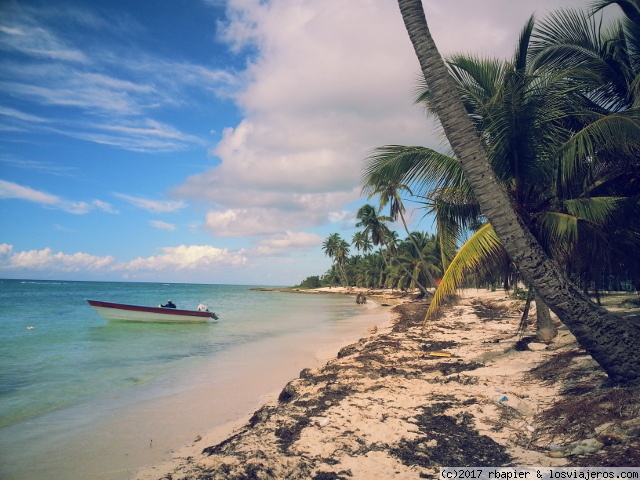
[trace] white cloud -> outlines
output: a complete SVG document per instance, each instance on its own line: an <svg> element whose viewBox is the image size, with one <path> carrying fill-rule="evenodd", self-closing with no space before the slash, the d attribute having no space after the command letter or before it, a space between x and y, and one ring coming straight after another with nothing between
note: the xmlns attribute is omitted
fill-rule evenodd
<svg viewBox="0 0 640 480"><path fill-rule="evenodd" d="M107 275L112 272L124 272L132 274L143 271L156 271L175 272L184 271L205 272L215 268L243 266L248 262L248 256L242 251L232 251L207 245L181 245L177 247L164 247L160 249L163 253L159 255L148 257L140 257L128 262L117 262L113 256L97 256L80 252L69 254L54 251L48 247L41 250L34 250L14 252L14 246L7 244L0 244L0 271L22 272L26 271L53 272L84 272L88 271L97 272Z"/></svg>
<svg viewBox="0 0 640 480"><path fill-rule="evenodd" d="M113 207L110 203L99 200L93 200L92 203L95 207L104 212L112 214L119 214L119 211L113 208Z"/></svg>
<svg viewBox="0 0 640 480"><path fill-rule="evenodd" d="M230 20L222 32L223 37L238 49L249 45L259 52L245 73L246 88L235 97L246 115L239 124L224 131L222 139L210 152L222 161L215 168L190 177L170 193L175 197L209 202L216 206L206 215L206 227L218 236L262 235L338 221L348 216L343 205L358 200L362 162L375 147L387 144L414 144L440 147L440 139L420 108L412 105L412 95L419 69L396 3L377 1L360 2L291 0L264 2L257 0L236 0L229 3ZM452 22L465 23L464 31L479 35L469 47L485 42L495 46L500 53L509 56L516 38L510 21L508 29L485 28L485 20L453 18L451 9L445 10L433 6L430 13L435 33L443 37L444 51L460 50L460 28L451 29ZM457 32L457 45L445 37L453 30ZM322 201L302 202L303 196ZM479 18L493 19L478 12Z"/></svg>
<svg viewBox="0 0 640 480"><path fill-rule="evenodd" d="M61 203L60 197L53 195L11 182L3 180L0 180L0 198L9 198L20 199L47 205L56 205Z"/></svg>
<svg viewBox="0 0 640 480"><path fill-rule="evenodd" d="M152 200L119 193L114 193L115 196L125 201L138 208L156 213L163 213L174 212L183 208L188 204L182 201L172 201Z"/></svg>
<svg viewBox="0 0 640 480"><path fill-rule="evenodd" d="M222 249L207 245L183 245L176 247L165 247L161 249L164 253L158 255L145 258L140 257L120 265L115 269L130 271L149 270L156 271L205 270L215 267L227 267L244 265L247 261L247 257L240 252L232 252L227 249Z"/></svg>
<svg viewBox="0 0 640 480"><path fill-rule="evenodd" d="M149 224L153 227L160 230L171 231L175 231L176 229L176 225L161 221L150 221Z"/></svg>
<svg viewBox="0 0 640 480"><path fill-rule="evenodd" d="M322 244L323 238L316 234L305 232L298 232L286 231L286 232L274 235L270 237L260 240L256 252L260 255L275 255L288 254L296 250L305 250L318 247Z"/></svg>
<svg viewBox="0 0 640 480"><path fill-rule="evenodd" d="M90 203L82 201L73 201L67 200L55 195L11 182L0 179L0 199L18 199L36 203L48 208L52 208L62 210L72 214L81 215L88 213L96 208L105 212L114 214L118 213L109 203L98 200L92 200Z"/></svg>
<svg viewBox="0 0 640 480"><path fill-rule="evenodd" d="M87 214L92 208L91 204L81 201L71 201L63 199L61 197L37 190L8 181L0 180L0 198L25 200L48 207L63 210L69 213L76 214Z"/></svg>
<svg viewBox="0 0 640 480"><path fill-rule="evenodd" d="M233 237L256 236L281 232L294 228L298 228L322 225L344 215L334 213L345 203L357 198L357 194L352 191L333 193L301 194L291 193L264 192L254 191L245 201L241 192L230 190L227 198L232 202L245 203L246 208L235 208L211 210L206 214L204 228L219 237Z"/></svg>
<svg viewBox="0 0 640 480"><path fill-rule="evenodd" d="M40 250L32 250L13 253L13 246L3 243L0 247L0 270L19 270L52 271L71 272L104 270L111 266L115 260L112 256L101 257L79 252L71 254L67 254L60 252L54 253L51 248L47 248Z"/></svg>

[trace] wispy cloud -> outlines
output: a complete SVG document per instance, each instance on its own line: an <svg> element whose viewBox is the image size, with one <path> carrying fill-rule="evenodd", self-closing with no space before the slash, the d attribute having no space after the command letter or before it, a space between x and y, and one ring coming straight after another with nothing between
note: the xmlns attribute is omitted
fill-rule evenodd
<svg viewBox="0 0 640 480"><path fill-rule="evenodd" d="M67 200L59 196L42 191L26 186L0 179L0 198L9 199L15 199L27 201L38 204L44 207L62 210L72 214L82 215L88 213L96 208L108 213L118 213L108 203L97 200L92 200L91 202Z"/></svg>
<svg viewBox="0 0 640 480"><path fill-rule="evenodd" d="M68 167L55 164L48 162L20 159L10 156L4 155L0 155L0 163L8 167L26 170L30 170L57 176L71 176L76 173L76 169L73 167Z"/></svg>
<svg viewBox="0 0 640 480"><path fill-rule="evenodd" d="M125 201L138 208L156 213L165 213L174 212L187 206L186 202L180 201L150 200L146 198L138 197L120 193L114 193L115 196Z"/></svg>
<svg viewBox="0 0 640 480"><path fill-rule="evenodd" d="M98 209L104 212L112 214L119 214L119 211L114 208L110 203L99 200L93 200L91 203Z"/></svg>
<svg viewBox="0 0 640 480"><path fill-rule="evenodd" d="M131 42L119 41L121 37L131 35L137 28L123 28L135 23L128 19L119 18L109 22L86 10L66 8L64 16L68 31L57 30L52 23L63 14L50 9L28 8L12 2L3 12L0 22L0 48L6 53L0 60L0 87L25 108L4 108L5 129L39 132L44 130L122 149L143 152L170 152L204 146L204 139L176 125L170 125L160 119L160 112L201 103L202 96L229 96L238 87L238 75L234 72L162 58L151 53L128 48ZM112 41L108 44L94 42L89 34L96 30L107 31ZM41 112L38 116L24 111L28 110Z"/></svg>
<svg viewBox="0 0 640 480"><path fill-rule="evenodd" d="M171 231L175 231L177 227L173 224L161 221L153 220L155 221L150 221L149 224L153 227L160 230Z"/></svg>

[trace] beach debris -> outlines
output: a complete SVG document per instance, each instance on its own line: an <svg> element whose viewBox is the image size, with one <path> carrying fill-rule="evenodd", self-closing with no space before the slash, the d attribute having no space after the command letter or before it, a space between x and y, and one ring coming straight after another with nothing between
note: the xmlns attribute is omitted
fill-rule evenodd
<svg viewBox="0 0 640 480"><path fill-rule="evenodd" d="M197 435L195 439L193 441L194 443L198 442L202 440L202 436L201 435Z"/></svg>
<svg viewBox="0 0 640 480"><path fill-rule="evenodd" d="M452 355L452 353L451 352L441 351L434 351L428 353L428 356L435 357L451 357Z"/></svg>
<svg viewBox="0 0 640 480"><path fill-rule="evenodd" d="M550 451L548 452L547 456L554 458L559 458L571 456L590 454L596 452L604 447L604 443L595 438L587 439L576 441L559 448L555 444L550 444L549 447ZM553 450L551 450L552 445L553 445Z"/></svg>
<svg viewBox="0 0 640 480"><path fill-rule="evenodd" d="M282 403L288 403L299 395L293 380L285 386L278 397L278 401Z"/></svg>
<svg viewBox="0 0 640 480"><path fill-rule="evenodd" d="M313 370L310 368L304 368L304 369L300 371L299 376L300 379L308 379L306 380L313 378L314 374Z"/></svg>
<svg viewBox="0 0 640 480"><path fill-rule="evenodd" d="M528 350L535 351L542 351L547 349L548 347L549 346L543 343L534 342L530 342L527 346Z"/></svg>
<svg viewBox="0 0 640 480"><path fill-rule="evenodd" d="M316 424L321 428L325 427L326 426L330 423L330 420L326 417L322 417L317 419L316 420Z"/></svg>
<svg viewBox="0 0 640 480"><path fill-rule="evenodd" d="M629 437L625 436L621 434L612 433L608 433L597 437L596 439L602 443L606 446L617 445L624 443L629 440Z"/></svg>

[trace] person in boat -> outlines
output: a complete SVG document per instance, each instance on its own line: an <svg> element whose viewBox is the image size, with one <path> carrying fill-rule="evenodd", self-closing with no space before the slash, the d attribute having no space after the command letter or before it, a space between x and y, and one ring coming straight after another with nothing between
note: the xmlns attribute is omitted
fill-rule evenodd
<svg viewBox="0 0 640 480"><path fill-rule="evenodd" d="M161 305L163 309L164 308L177 308L175 304L173 303L171 299L169 299L166 305Z"/></svg>
<svg viewBox="0 0 640 480"><path fill-rule="evenodd" d="M199 311L207 312L208 310L207 306L203 304L199 304L197 308L198 312Z"/></svg>

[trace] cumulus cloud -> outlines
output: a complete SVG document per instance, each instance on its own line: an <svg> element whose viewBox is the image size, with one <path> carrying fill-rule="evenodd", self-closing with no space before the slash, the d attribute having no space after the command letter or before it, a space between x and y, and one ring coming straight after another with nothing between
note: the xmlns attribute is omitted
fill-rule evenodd
<svg viewBox="0 0 640 480"><path fill-rule="evenodd" d="M207 215L207 227L217 236L238 236L304 228L343 216L344 205L358 199L362 161L376 147L388 144L424 145L441 149L444 145L436 127L411 100L419 73L419 66L408 37L396 2L380 1L361 2L294 0L229 0L227 21L220 34L237 52L247 47L257 52L244 73L245 87L234 97L244 113L242 121L224 130L222 139L210 152L222 162L212 169L190 177L171 193L177 197L210 202L215 206ZM533 7L525 2L494 0L490 9L476 0L461 0L455 3L424 2L431 30L443 54L469 52L508 58L512 56L519 30L535 8L542 14L556 6L580 5L580 0L541 0ZM296 195L324 196L322 205L296 203Z"/></svg>
<svg viewBox="0 0 640 480"><path fill-rule="evenodd" d="M286 254L296 250L305 250L311 248L316 248L322 244L323 238L315 234L304 232L298 232L286 231L286 232L274 235L259 241L256 251L259 255L273 255Z"/></svg>
<svg viewBox="0 0 640 480"><path fill-rule="evenodd" d="M215 267L232 267L246 265L249 257L242 251L233 251L208 245L181 245L177 247L161 247L162 254L149 257L140 257L128 262L117 262L113 256L98 256L80 252L69 254L61 252L55 252L49 247L39 250L34 250L15 252L13 246L8 244L0 244L0 271L21 272L25 271L52 272L84 272L89 271L107 274L115 271L129 273L134 273L142 271L166 271L170 272L187 271L209 271Z"/></svg>
<svg viewBox="0 0 640 480"><path fill-rule="evenodd" d="M131 271L143 270L164 271L168 270L172 271L189 270L205 270L214 267L227 267L244 265L247 261L247 257L240 252L232 252L227 249L222 249L207 245L181 245L177 247L166 247L162 248L162 254L145 258L140 257L133 260L119 265L115 269Z"/></svg>
<svg viewBox="0 0 640 480"><path fill-rule="evenodd" d="M185 202L181 201L152 200L120 193L114 193L115 196L125 201L138 208L156 213L163 213L174 212L183 208L187 205Z"/></svg>
<svg viewBox="0 0 640 480"><path fill-rule="evenodd" d="M71 254L67 254L60 252L53 252L51 248L47 248L40 250L33 250L18 252L13 252L13 245L3 244L0 247L0 269L5 270L25 270L46 271L50 270L54 271L69 272L104 270L111 266L115 260L113 256L106 256L102 257L79 252Z"/></svg>
<svg viewBox="0 0 640 480"><path fill-rule="evenodd" d="M235 98L245 114L240 124L225 129L221 140L210 153L222 161L217 167L193 176L171 192L175 197L210 202L215 206L207 215L207 226L217 235L232 236L273 233L325 223L348 203L358 199L362 161L374 147L390 143L423 143L429 132L421 109L412 106L411 94L417 64L408 45L402 21L392 2L348 3L332 0L319 3L299 0L263 2L257 1L230 1L230 20L223 30L224 38L239 49L248 46L259 52L245 73L245 88Z"/></svg>

